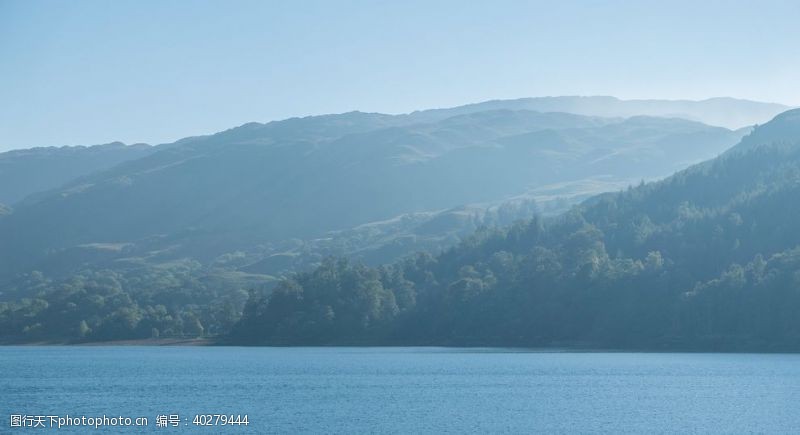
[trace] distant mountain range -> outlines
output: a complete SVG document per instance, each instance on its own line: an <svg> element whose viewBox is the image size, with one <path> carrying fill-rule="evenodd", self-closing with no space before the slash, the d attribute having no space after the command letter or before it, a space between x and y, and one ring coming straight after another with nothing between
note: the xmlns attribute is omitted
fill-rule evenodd
<svg viewBox="0 0 800 435"><path fill-rule="evenodd" d="M674 117L697 121L711 125L737 129L767 122L776 115L792 108L785 105L730 98L713 98L699 101L683 100L623 100L608 96L559 96L555 97L524 98L513 100L495 100L446 109L438 109L415 112L409 115L413 119L435 120L462 114L501 109L512 110L529 110L545 112L563 112L590 116L611 117L651 116L666 117Z"/></svg>
<svg viewBox="0 0 800 435"><path fill-rule="evenodd" d="M100 147L30 151L37 158L24 159L25 151L12 152L7 174L43 174L60 161L90 161L90 155L110 156L93 160L97 169L64 163L59 179L67 178L66 169L85 173L58 187L12 202L13 212L0 220L0 276L9 279L23 271L38 270L59 275L95 264L120 265L122 259L156 263L189 257L210 265L219 257L242 251L251 263L261 262L267 256L284 253L289 240L325 238L326 234L411 213L428 213L476 203L498 204L517 199L545 199L535 193L562 185L560 195L574 202L593 193L616 189L639 180L665 176L692 163L715 156L735 144L746 131L733 131L683 119L643 116L606 118L568 113L519 110L520 106L549 108L562 107L583 111L608 105L608 113L635 103L605 98L566 98L517 100L395 116L359 112L293 119L265 124L251 123L210 136L189 138L156 147L111 145ZM357 245L339 253L381 251L379 247ZM408 245L407 250L432 247L427 238ZM743 103L731 100L733 114ZM112 166L110 155L122 162ZM650 110L661 106L649 101ZM54 176L49 185L59 184Z"/></svg>

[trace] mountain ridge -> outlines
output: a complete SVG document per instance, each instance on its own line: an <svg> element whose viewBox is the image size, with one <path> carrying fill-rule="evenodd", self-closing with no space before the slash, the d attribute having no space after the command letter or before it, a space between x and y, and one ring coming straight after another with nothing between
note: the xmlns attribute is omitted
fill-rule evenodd
<svg viewBox="0 0 800 435"><path fill-rule="evenodd" d="M400 124L388 115L348 114L306 118L263 125L249 124L206 137L180 141L170 146L157 146L147 155L86 176L58 189L26 198L0 224L0 233L17 251L5 254L7 270L14 270L13 263L29 258L40 258L79 245L130 243L162 236L196 234L181 252L209 260L227 251L241 249L245 243L258 244L291 238L319 237L328 232L409 213L449 208L471 203L502 200L537 186L613 174L626 178L648 178L670 174L682 161L706 158L723 151L739 139L735 132L686 120L654 118L610 119L554 112L495 110L450 117L437 122ZM547 142L545 135L517 138L513 145L500 139L538 131L568 137L571 147L559 150L538 146Z"/></svg>
<svg viewBox="0 0 800 435"><path fill-rule="evenodd" d="M145 144L137 144L127 145L121 142L112 142L107 144L86 146L37 147L7 151L0 154L0 201L12 206L32 194L54 189L83 176L112 167L123 162L140 158L154 151L155 147Z"/></svg>
<svg viewBox="0 0 800 435"><path fill-rule="evenodd" d="M531 97L508 100L493 100L448 108L424 110L412 112L408 116L424 118L444 116L448 113L465 113L484 110L488 107L523 108L545 111L561 111L578 114L610 117L644 115L675 117L682 117L712 125L735 129L768 121L778 114L792 107L777 103L764 103L750 100L727 97L717 97L699 100L620 99L612 96L553 96L551 97Z"/></svg>
<svg viewBox="0 0 800 435"><path fill-rule="evenodd" d="M800 142L795 135L800 119L795 112L754 130L754 137L775 138L774 130L785 134L739 153L728 153L684 170L661 181L595 197L550 221L536 218L501 229L478 231L472 238L436 256L421 254L381 268L368 268L342 260L328 260L317 269L292 276L280 283L272 293L252 293L242 319L233 330L230 343L263 344L378 344L476 346L532 346L663 350L786 351L800 350L799 322L794 314L800 307L798 268L800 256ZM341 303L353 299L365 305Z"/></svg>

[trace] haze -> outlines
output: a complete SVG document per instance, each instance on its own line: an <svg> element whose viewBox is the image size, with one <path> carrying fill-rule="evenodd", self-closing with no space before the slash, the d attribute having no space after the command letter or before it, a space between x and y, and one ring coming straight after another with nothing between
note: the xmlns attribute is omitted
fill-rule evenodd
<svg viewBox="0 0 800 435"><path fill-rule="evenodd" d="M410 1L388 4L372 2L191 2L59 2L3 0L0 9L0 150L35 146L103 143L112 141L162 143L190 135L215 132L249 121L264 121L304 115L362 110L395 113L502 98L550 95L612 95L622 98L700 99L723 96L800 105L800 91L795 82L800 60L796 20L800 13L800 3L785 1L757 2L610 2L494 2L482 4Z"/></svg>

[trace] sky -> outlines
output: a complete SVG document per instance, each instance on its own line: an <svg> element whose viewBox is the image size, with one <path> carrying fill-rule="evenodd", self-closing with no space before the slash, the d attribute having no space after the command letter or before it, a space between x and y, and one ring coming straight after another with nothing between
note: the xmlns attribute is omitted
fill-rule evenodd
<svg viewBox="0 0 800 435"><path fill-rule="evenodd" d="M147 0L83 1L0 0L0 150L38 146L93 144L113 142L164 144L187 136L212 133L248 122L355 110L396 113L497 99L555 95L611 95L623 98L702 99L721 95L800 106L800 3L796 1L644 1L438 1L434 0L360 1L203 1Z"/></svg>

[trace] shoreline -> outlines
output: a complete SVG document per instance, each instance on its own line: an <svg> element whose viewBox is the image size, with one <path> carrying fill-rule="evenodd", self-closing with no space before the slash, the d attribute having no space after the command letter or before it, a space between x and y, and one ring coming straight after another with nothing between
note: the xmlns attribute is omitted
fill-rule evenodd
<svg viewBox="0 0 800 435"><path fill-rule="evenodd" d="M405 348L461 350L476 352L484 351L518 353L656 353L736 354L799 354L800 350L794 349L748 349L744 348L734 349L670 348L617 348L554 346L545 346L535 347L500 345L455 345L411 344L352 344L316 345L268 345L264 344L254 345L231 344L217 339L205 338L187 339L151 338L142 339L77 343L57 342L0 343L0 348L5 347L131 347L135 346L150 347L216 347L277 348L321 348L374 349L378 348L395 349Z"/></svg>
<svg viewBox="0 0 800 435"><path fill-rule="evenodd" d="M0 343L0 347L18 346L25 347L31 347L66 346L70 347L113 346L208 346L218 345L218 341L214 339L204 338L149 338L147 339L115 340L111 341L75 342L49 342L45 341L37 342L20 342L22 343L6 342Z"/></svg>

